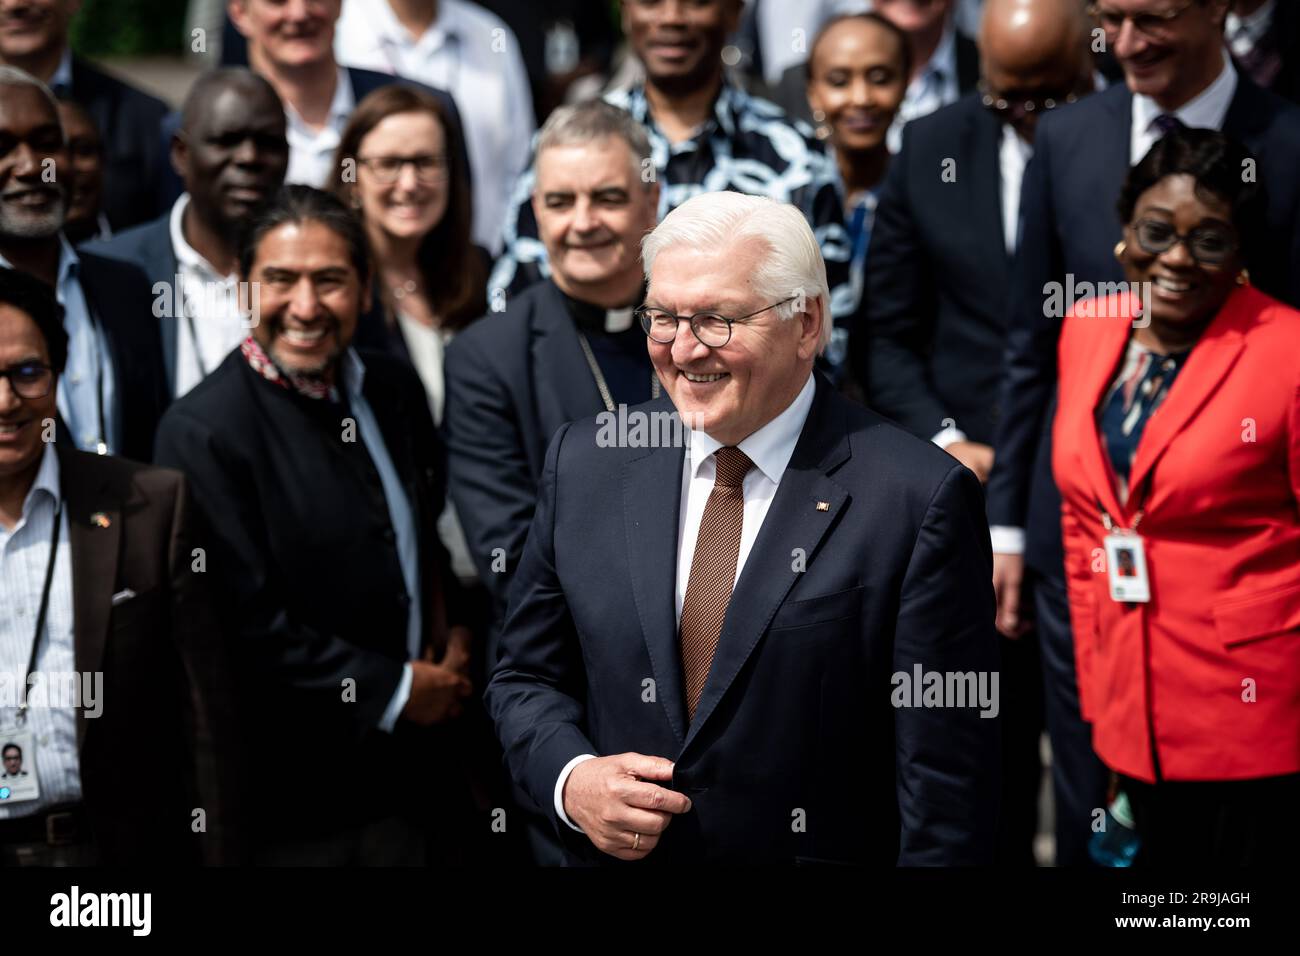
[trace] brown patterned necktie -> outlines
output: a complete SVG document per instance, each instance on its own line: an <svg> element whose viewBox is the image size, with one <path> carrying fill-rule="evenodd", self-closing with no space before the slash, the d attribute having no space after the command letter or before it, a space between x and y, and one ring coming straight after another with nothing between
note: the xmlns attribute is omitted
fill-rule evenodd
<svg viewBox="0 0 1300 956"><path fill-rule="evenodd" d="M684 682L689 718L693 718L714 657L735 580L743 520L743 480L754 464L736 447L726 446L715 451L717 475L700 524L681 613L680 636Z"/></svg>

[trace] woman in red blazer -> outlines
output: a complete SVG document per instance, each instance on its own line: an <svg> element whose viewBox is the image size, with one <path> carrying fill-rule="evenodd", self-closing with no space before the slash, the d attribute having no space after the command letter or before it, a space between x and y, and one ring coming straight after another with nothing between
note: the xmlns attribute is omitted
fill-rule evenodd
<svg viewBox="0 0 1300 956"><path fill-rule="evenodd" d="M1244 268L1254 243L1268 241L1257 225L1263 198L1243 171L1252 167L1248 153L1215 131L1179 129L1162 139L1130 173L1119 203L1125 236L1116 248L1129 290L1077 304L1066 318L1059 346L1059 404L1054 426L1053 467L1060 490L1068 585L1083 717L1092 724L1094 750L1116 774L1133 807L1145 863L1247 863L1294 858L1300 850L1300 402L1300 313L1253 289Z"/></svg>

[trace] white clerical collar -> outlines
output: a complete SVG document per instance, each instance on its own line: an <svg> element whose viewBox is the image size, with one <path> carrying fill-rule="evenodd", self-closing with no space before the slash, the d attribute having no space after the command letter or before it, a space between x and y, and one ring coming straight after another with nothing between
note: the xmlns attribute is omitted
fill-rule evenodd
<svg viewBox="0 0 1300 956"><path fill-rule="evenodd" d="M776 417L741 441L737 446L769 480L778 485L788 464L808 416L815 394L815 377L810 373L806 382L793 401ZM691 474L694 478L703 463L724 444L701 430L691 429L689 446Z"/></svg>

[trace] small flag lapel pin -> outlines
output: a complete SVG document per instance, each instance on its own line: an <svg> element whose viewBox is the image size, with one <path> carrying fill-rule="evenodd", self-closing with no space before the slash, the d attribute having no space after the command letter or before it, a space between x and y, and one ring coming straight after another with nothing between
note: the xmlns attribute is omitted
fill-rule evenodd
<svg viewBox="0 0 1300 956"><path fill-rule="evenodd" d="M101 528L108 528L112 524L110 519L104 512L95 512L90 517L90 523L95 526Z"/></svg>

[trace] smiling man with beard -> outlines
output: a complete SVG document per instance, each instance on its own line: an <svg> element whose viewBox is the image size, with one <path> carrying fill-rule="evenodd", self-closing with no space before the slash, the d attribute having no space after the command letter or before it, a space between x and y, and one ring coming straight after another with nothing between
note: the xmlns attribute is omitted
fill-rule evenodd
<svg viewBox="0 0 1300 956"><path fill-rule="evenodd" d="M269 82L245 69L229 68L203 74L190 90L182 111L181 125L171 140L172 164L187 190L164 216L87 248L106 256L135 263L147 274L160 307L153 313L158 316L169 387L174 396L181 396L211 372L246 335L250 319L244 315L253 305L252 293L239 285L236 264L238 232L247 219L269 201L284 180L289 155L283 106Z"/></svg>
<svg viewBox="0 0 1300 956"><path fill-rule="evenodd" d="M256 789L250 796L256 860L271 864L416 864L455 858L451 840L469 832L462 824L469 796L451 755L462 701L468 694L469 632L453 626L461 606L435 526L444 501L441 452L422 384L407 364L379 353L362 355L350 348L360 309L369 299L370 269L363 228L338 199L307 186L286 186L250 223L239 252L240 278L261 284L261 322L211 375L173 405L159 430L158 459L187 473L210 531L208 565L226 598L223 621L244 686L245 744Z"/></svg>
<svg viewBox="0 0 1300 956"><path fill-rule="evenodd" d="M155 429L167 398L157 326L148 320L151 299L148 283L139 270L89 253L76 253L61 232L67 211L68 152L56 101L45 85L17 68L0 65L0 265L27 272L54 288L65 313L64 324L69 336L68 364L58 396L58 409L71 441L79 448L149 461Z"/></svg>

